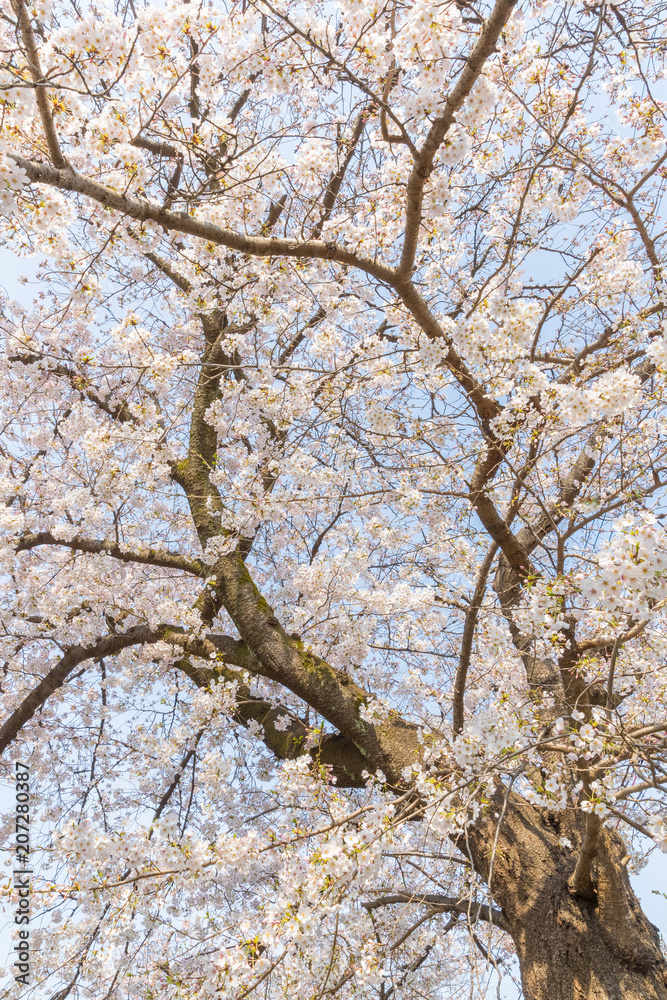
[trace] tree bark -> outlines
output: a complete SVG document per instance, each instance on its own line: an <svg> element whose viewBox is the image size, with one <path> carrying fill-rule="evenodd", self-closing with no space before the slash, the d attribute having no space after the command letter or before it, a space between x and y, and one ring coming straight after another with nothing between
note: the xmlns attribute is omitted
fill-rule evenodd
<svg viewBox="0 0 667 1000"><path fill-rule="evenodd" d="M627 872L627 856L623 841L616 832L603 827L592 872L593 891L590 897L574 895L570 886L584 832L583 817L570 809L557 814L533 807L511 792L498 830L493 810L469 834L468 851L474 864L486 880L506 920L518 956L525 1000L667 1000L667 964L661 950L658 931L647 919L631 887ZM499 792L494 803L497 813L502 810L503 795ZM571 840L572 848L561 846L561 837Z"/></svg>

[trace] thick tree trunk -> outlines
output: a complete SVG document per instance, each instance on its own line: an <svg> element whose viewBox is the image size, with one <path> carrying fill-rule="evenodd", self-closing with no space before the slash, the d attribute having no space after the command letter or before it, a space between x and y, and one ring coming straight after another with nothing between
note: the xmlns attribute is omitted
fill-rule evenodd
<svg viewBox="0 0 667 1000"><path fill-rule="evenodd" d="M490 849L495 839L497 820L482 821L470 840L471 856L480 873L490 882L494 900L500 905L508 923L520 964L525 1000L667 1000L667 964L661 950L657 929L646 918L630 885L627 870L627 858L623 841L615 832L603 828L592 872L593 890L589 898L574 895L569 885L581 844L583 825L573 812L551 813L536 809L512 793L507 804L493 858ZM572 842L572 848L564 847L559 842L564 836Z"/></svg>

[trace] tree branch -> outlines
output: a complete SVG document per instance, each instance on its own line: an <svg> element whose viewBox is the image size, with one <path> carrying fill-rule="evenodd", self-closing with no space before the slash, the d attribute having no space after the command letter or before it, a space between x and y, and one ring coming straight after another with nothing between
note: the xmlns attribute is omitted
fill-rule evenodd
<svg viewBox="0 0 667 1000"><path fill-rule="evenodd" d="M463 731L464 719L464 698L466 681L472 650L472 644L479 613L486 588L487 579L494 559L499 547L495 541L490 547L487 552L479 572L475 590L465 617L459 660L454 686L452 710L453 714L453 729L455 735Z"/></svg>
<svg viewBox="0 0 667 1000"><path fill-rule="evenodd" d="M376 725L363 721L358 712L368 700L369 694L354 682L345 671L336 669L313 653L299 638L287 634L252 579L239 551L223 555L214 565L207 582L208 614L214 617L217 608L224 606L239 632L244 645L253 660L253 672L281 684L308 704L355 746L364 758L366 769L371 772L380 767L391 784L399 786L403 783L402 771L420 758L421 748L417 738L417 727L398 718Z"/></svg>
<svg viewBox="0 0 667 1000"><path fill-rule="evenodd" d="M161 639L162 635L145 626L137 626L122 634L109 635L99 639L91 645L78 645L70 648L60 660L39 682L29 693L0 728L0 755L8 747L35 713L58 688L62 687L70 674L75 667L86 660L114 654L130 646L145 643L155 643Z"/></svg>
<svg viewBox="0 0 667 1000"><path fill-rule="evenodd" d="M199 577L206 577L209 568L201 561L151 547L145 552L122 549L115 541L87 539L77 537L70 540L62 540L55 537L51 532L44 531L21 536L16 547L16 552L28 551L43 545L63 547L86 553L107 555L122 562L130 563L145 564L180 570Z"/></svg>
<svg viewBox="0 0 667 1000"><path fill-rule="evenodd" d="M166 142L147 139L141 136L138 136L130 140L130 145L150 152L165 158L177 158L181 155L177 149L171 144Z"/></svg>
<svg viewBox="0 0 667 1000"><path fill-rule="evenodd" d="M146 258L185 293L189 295L193 286L185 277L180 274L165 260L153 251L149 251L144 254Z"/></svg>
<svg viewBox="0 0 667 1000"><path fill-rule="evenodd" d="M592 812L586 815L586 822L583 840L576 864L575 870L568 883L569 891L574 895L590 899L595 899L596 893L591 877L591 868L598 851L602 822L599 816Z"/></svg>
<svg viewBox="0 0 667 1000"><path fill-rule="evenodd" d="M413 284L390 267L347 250L336 243L313 239L303 241L267 236L247 236L198 219L185 212L173 212L167 208L121 194L71 170L58 170L53 167L10 154L10 158L25 171L30 181L81 194L107 208L141 221L154 221L168 231L180 232L254 256L265 257L281 256L298 259L326 260L359 269L396 290L405 305L429 338L443 340L447 346L445 363L473 404L483 422L487 423L501 412L499 404L487 395L482 385L472 375Z"/></svg>
<svg viewBox="0 0 667 1000"><path fill-rule="evenodd" d="M362 906L369 912L380 907L403 903L419 905L427 905L439 912L457 912L465 915L473 921L479 919L489 922L503 930L509 930L508 924L502 911L481 903L435 894L415 894L404 892L399 892L388 895L384 895L368 902L362 902Z"/></svg>
<svg viewBox="0 0 667 1000"><path fill-rule="evenodd" d="M421 224L424 187L433 169L434 160L438 150L455 119L456 114L463 104L481 73L485 63L494 50L498 39L518 0L496 0L495 6L481 30L476 42L454 87L447 98L443 112L433 123L408 179L406 195L406 218L403 248L398 274L407 277L413 269Z"/></svg>
<svg viewBox="0 0 667 1000"><path fill-rule="evenodd" d="M99 396L98 392L94 389L86 376L63 364L51 364L40 371L45 376L54 375L68 380L75 391L79 393L81 397L87 399L108 415L122 423L136 423L135 418L126 402L122 401L114 406L110 405L106 400ZM35 353L10 355L6 359L13 363L29 365L48 360L44 355Z"/></svg>
<svg viewBox="0 0 667 1000"><path fill-rule="evenodd" d="M339 168L331 176L322 204L322 214L312 233L311 239L319 239L325 224L330 218L344 178L363 132L365 125L372 113L372 106L369 105L360 112L355 121L350 139L344 144L347 148L347 152Z"/></svg>
<svg viewBox="0 0 667 1000"><path fill-rule="evenodd" d="M153 221L167 230L181 232L240 252L262 257L284 256L299 259L320 259L348 265L359 269L391 285L394 273L392 269L368 258L359 256L336 244L313 239L303 241L277 237L247 236L198 219L185 212L174 212L150 202L130 197L105 186L70 169L59 169L47 164L41 164L10 153L10 158L25 171L30 181L81 194L105 207L140 221Z"/></svg>
<svg viewBox="0 0 667 1000"><path fill-rule="evenodd" d="M63 170L69 170L68 164L61 150L48 100L48 92L43 72L41 66L30 17L22 0L11 0L12 6L18 18L22 38L24 42L29 71L34 87L35 99L39 112L50 156L55 168Z"/></svg>
<svg viewBox="0 0 667 1000"><path fill-rule="evenodd" d="M252 695L241 674L230 670L225 664L231 664L256 675L263 675L262 666L243 641L228 636L210 635L203 640L169 630L165 636L166 640L180 646L188 653L209 660L216 653L223 653L224 663L216 662L215 667L196 667L186 658L178 659L173 665L184 673L200 688L207 688L223 679L236 682L236 705L233 718L247 728L254 722L262 727L261 739L278 760L296 759L308 752L315 764L325 767L338 788L365 788L368 761L357 745L340 734L321 734L315 745L306 750L306 742L311 735L310 728L289 709ZM284 729L281 725L286 715L290 720Z"/></svg>

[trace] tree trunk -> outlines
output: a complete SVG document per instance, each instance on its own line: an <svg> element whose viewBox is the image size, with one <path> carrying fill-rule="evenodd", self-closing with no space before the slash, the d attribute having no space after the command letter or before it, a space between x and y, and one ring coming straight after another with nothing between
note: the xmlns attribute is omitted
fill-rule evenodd
<svg viewBox="0 0 667 1000"><path fill-rule="evenodd" d="M583 834L583 817L571 811L552 813L532 807L511 792L506 807L493 856L490 847L495 843L497 819L482 820L468 841L472 862L490 884L495 902L502 908L515 944L520 966L525 1000L667 1000L667 964L661 952L658 930L646 918L628 880L626 847L618 834L603 827L591 874L593 887L590 898L574 895L568 883L574 871ZM561 837L571 840L572 848L560 846ZM498 795L498 815L502 807L502 796Z"/></svg>

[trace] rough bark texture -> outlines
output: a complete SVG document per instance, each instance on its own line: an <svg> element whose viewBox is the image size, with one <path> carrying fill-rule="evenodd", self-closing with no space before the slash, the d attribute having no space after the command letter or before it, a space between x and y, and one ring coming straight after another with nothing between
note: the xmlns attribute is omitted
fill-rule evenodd
<svg viewBox="0 0 667 1000"><path fill-rule="evenodd" d="M514 942L520 964L525 1000L665 1000L667 996L667 964L661 951L658 930L647 920L629 883L626 852L622 839L613 830L603 829L592 874L596 897L591 899L573 896L567 885L575 866L583 832L583 822L571 812L549 814L528 804L518 796L510 792L495 850L491 858L497 823L492 813L471 832L468 846L473 863L491 885L494 901L501 907ZM572 849L559 845L561 836L572 841ZM499 813L502 808L502 794L495 804Z"/></svg>

